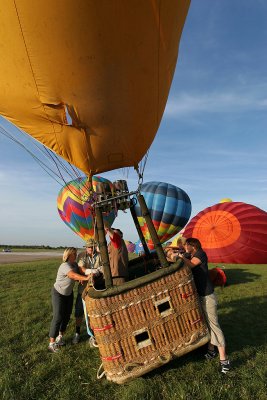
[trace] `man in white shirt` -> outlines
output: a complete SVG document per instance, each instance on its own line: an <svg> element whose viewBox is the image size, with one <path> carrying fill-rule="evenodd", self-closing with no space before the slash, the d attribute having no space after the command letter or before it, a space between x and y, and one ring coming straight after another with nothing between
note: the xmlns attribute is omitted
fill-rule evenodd
<svg viewBox="0 0 267 400"><path fill-rule="evenodd" d="M85 250L78 255L77 260L78 266L81 271L86 275L91 275L91 280L94 274L98 275L101 271L101 261L99 252L97 250L97 244L94 239L89 239L85 244ZM78 291L75 304L76 331L73 340L73 344L77 344L80 339L80 333L82 321L83 321L84 311L82 299L82 293L85 287L81 282L78 287Z"/></svg>

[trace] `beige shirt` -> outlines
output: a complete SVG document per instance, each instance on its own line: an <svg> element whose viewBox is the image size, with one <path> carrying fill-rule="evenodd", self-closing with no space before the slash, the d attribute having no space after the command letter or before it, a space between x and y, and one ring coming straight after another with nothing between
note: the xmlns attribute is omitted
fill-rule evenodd
<svg viewBox="0 0 267 400"><path fill-rule="evenodd" d="M101 271L101 259L99 253L95 253L91 256L85 251L78 255L77 260L78 266L81 267L88 269L100 269ZM81 294L83 291L85 287L85 285L81 283L79 283L78 288L78 292Z"/></svg>
<svg viewBox="0 0 267 400"><path fill-rule="evenodd" d="M85 250L84 252L80 253L77 258L77 262L79 267L89 268L94 269L94 268L96 269L101 267L101 261L100 256L98 253L94 253L91 257Z"/></svg>
<svg viewBox="0 0 267 400"><path fill-rule="evenodd" d="M127 280L129 275L128 266L128 252L124 241L122 238L121 243L121 244L117 249L111 241L108 246L108 250L110 263L111 274L113 278L118 277L124 278Z"/></svg>

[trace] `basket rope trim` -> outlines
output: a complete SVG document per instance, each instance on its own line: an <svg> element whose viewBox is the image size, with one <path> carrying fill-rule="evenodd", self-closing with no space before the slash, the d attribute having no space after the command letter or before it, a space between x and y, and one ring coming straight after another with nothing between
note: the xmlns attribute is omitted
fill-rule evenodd
<svg viewBox="0 0 267 400"><path fill-rule="evenodd" d="M114 361L120 358L121 356L122 358L122 354L120 353L112 356L108 356L102 357L100 358L104 361Z"/></svg>
<svg viewBox="0 0 267 400"><path fill-rule="evenodd" d="M110 324L106 325L102 327L95 327L91 326L91 329L95 332L99 332L111 329L113 326L114 328L114 324Z"/></svg>
<svg viewBox="0 0 267 400"><path fill-rule="evenodd" d="M126 373L133 372L133 370L137 370L156 361L160 365L166 364L179 353L181 348L191 345L197 341L202 339L206 335L204 334L201 335L197 333L191 335L188 341L174 347L165 353L164 355L160 354L156 354L152 357L148 358L141 362L137 361L132 362L125 364L125 366L121 368L121 370L116 372L110 371L105 371L105 374L110 377L115 376L120 376ZM102 363L101 366L104 368Z"/></svg>
<svg viewBox="0 0 267 400"><path fill-rule="evenodd" d="M118 303L115 305L110 304L109 306L109 310L104 312L99 312L99 311L96 313L92 312L88 313L89 317L94 318L104 317L105 316L110 315L115 312L134 306L140 303L149 299L154 299L155 297L159 297L160 295L165 294L173 290L177 290L177 288L180 288L191 283L193 279L192 278L183 282L178 285L177 284L176 282L172 283L167 289L154 293L150 296L149 296L145 293L138 298L138 300L130 302L131 303L120 305L122 304ZM186 300L189 297L195 293L196 292L191 292L186 296L184 297L181 295L182 298Z"/></svg>
<svg viewBox="0 0 267 400"><path fill-rule="evenodd" d="M107 345L114 342L123 340L125 338L129 337L129 335L132 331L132 327L128 327L128 330L125 326L119 329L107 336L98 337L98 343L100 344ZM195 310L196 304L195 302L188 305L187 309L183 309L183 313L179 314L175 313L171 314L164 318L166 323L171 320L176 321L180 317L184 315L189 311ZM156 327L162 325L162 319L155 320L153 317L151 320L146 322L146 328L150 331ZM203 317L201 317L196 320L188 322L192 325L196 325L199 322L203 322ZM135 330L137 330L145 325L141 320L139 324L135 325Z"/></svg>

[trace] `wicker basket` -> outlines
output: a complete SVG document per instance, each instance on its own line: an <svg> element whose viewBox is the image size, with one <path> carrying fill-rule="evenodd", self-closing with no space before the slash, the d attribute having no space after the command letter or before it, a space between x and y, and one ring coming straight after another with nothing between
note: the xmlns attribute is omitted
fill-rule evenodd
<svg viewBox="0 0 267 400"><path fill-rule="evenodd" d="M149 274L151 280L143 285L140 278L135 280L136 287L114 295L97 298L92 298L92 291L85 296L85 300L91 326L93 330L98 344L104 372L108 380L118 383L124 383L134 378L142 375L168 362L172 359L180 356L208 342L210 337L192 277L192 273L186 266L179 268L173 268L168 274L158 277L156 272Z"/></svg>

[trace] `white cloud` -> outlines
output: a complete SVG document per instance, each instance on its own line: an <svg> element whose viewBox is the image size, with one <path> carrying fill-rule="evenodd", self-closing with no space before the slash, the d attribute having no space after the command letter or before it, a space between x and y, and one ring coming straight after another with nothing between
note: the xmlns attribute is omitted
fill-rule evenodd
<svg viewBox="0 0 267 400"><path fill-rule="evenodd" d="M258 98L253 94L240 94L232 92L227 92L223 93L219 93L215 93L197 94L196 95L183 93L176 97L170 98L165 109L165 117L177 118L184 115L199 113L223 113L227 112L231 113L236 112L254 111L257 110L261 111L265 109L267 110L267 98Z"/></svg>

